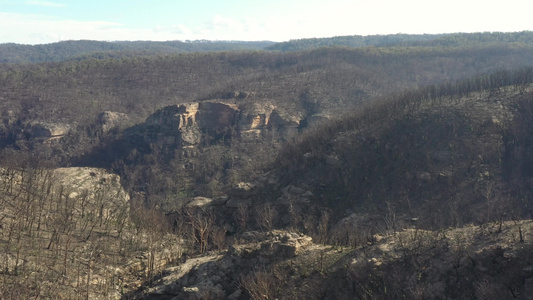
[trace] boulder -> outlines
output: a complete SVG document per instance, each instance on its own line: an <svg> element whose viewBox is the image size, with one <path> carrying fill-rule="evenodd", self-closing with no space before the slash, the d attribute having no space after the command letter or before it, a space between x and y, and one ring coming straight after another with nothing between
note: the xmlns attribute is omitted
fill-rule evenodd
<svg viewBox="0 0 533 300"><path fill-rule="evenodd" d="M213 202L213 199L199 196L194 198L185 206L190 207L201 207L209 205Z"/></svg>
<svg viewBox="0 0 533 300"><path fill-rule="evenodd" d="M238 182L230 192L230 196L234 196L242 198L246 198L251 197L254 193L255 186L253 183L247 182Z"/></svg>
<svg viewBox="0 0 533 300"><path fill-rule="evenodd" d="M103 133L107 133L112 130L120 128L120 127L124 128L124 125L129 123L130 119L128 115L123 113L108 111L104 111L98 115L98 123Z"/></svg>
<svg viewBox="0 0 533 300"><path fill-rule="evenodd" d="M24 132L27 137L46 143L54 140L59 139L70 131L70 127L68 124L33 121L28 124L25 129Z"/></svg>
<svg viewBox="0 0 533 300"><path fill-rule="evenodd" d="M120 182L120 176L107 172L103 169L84 167L72 167L68 168L62 168L54 169L52 174L54 182L62 186L62 191L72 201L84 201L86 206L87 211L98 208L105 219L115 219L129 214L129 203L130 198L129 194L125 191Z"/></svg>
<svg viewBox="0 0 533 300"><path fill-rule="evenodd" d="M330 119L330 117L328 114L322 113L318 113L320 114L314 114L306 118L307 126L309 127L313 127L318 125Z"/></svg>

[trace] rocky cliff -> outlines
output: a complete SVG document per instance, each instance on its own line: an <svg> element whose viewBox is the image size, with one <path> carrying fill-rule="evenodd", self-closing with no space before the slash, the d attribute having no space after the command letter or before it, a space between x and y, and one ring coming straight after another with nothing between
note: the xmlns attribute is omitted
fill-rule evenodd
<svg viewBox="0 0 533 300"><path fill-rule="evenodd" d="M388 234L375 234L356 247L343 247L315 244L308 236L288 231L246 232L226 251L188 259L181 265L168 268L154 284L131 295L134 299L401 299L440 299L446 297L452 299L529 299L533 291L532 238L533 224L530 220L481 225L434 231L408 229Z"/></svg>
<svg viewBox="0 0 533 300"><path fill-rule="evenodd" d="M238 137L247 140L259 139L265 130L275 130L283 136L294 134L302 123L302 116L292 115L278 109L268 102L243 105L239 106L235 104L216 100L185 103L163 108L147 118L146 122L126 131L126 135L140 137L146 142L185 148L195 147L208 139L214 139Z"/></svg>

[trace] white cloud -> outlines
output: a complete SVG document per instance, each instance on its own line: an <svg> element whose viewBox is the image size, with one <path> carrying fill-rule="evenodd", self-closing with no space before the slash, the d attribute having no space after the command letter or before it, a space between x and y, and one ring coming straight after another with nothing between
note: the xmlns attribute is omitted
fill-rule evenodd
<svg viewBox="0 0 533 300"><path fill-rule="evenodd" d="M445 3L430 2L422 0L393 1L385 0L342 0L320 1L309 0L313 5L295 5L290 9L272 12L265 10L261 14L243 12L238 14L222 13L212 16L210 20L197 24L177 22L173 24L165 20L154 20L154 24L149 27L141 28L121 23L97 20L85 21L58 18L34 14L23 14L0 12L0 27L10 29L0 31L0 43L9 42L37 44L54 42L71 39L114 40L155 40L153 41L206 39L213 40L261 40L284 41L292 39L346 35L392 34L397 33L436 33L486 31L517 31L533 29L529 15L531 4L515 5L501 7L477 1L451 0ZM59 2L50 2L43 0L33 0L26 3L38 3L59 4ZM517 0L507 0L512 3Z"/></svg>
<svg viewBox="0 0 533 300"><path fill-rule="evenodd" d="M30 5L42 6L51 7L63 7L66 5L59 3L47 1L27 1L26 3Z"/></svg>
<svg viewBox="0 0 533 300"><path fill-rule="evenodd" d="M38 44L56 42L62 40L78 40L82 39L111 41L118 40L159 40L159 41L179 39L179 35L173 33L171 29L164 30L144 29L127 28L123 24L104 21L83 21L62 19L34 14L21 14L0 12L0 28L10 28L10 30L0 31L0 43L10 42L28 44Z"/></svg>

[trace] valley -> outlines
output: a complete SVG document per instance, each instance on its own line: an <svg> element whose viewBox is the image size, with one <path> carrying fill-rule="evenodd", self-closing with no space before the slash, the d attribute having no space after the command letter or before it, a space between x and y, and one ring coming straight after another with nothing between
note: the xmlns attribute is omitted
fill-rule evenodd
<svg viewBox="0 0 533 300"><path fill-rule="evenodd" d="M0 241L0 293L4 299L37 298L66 299L527 299L533 292L533 193L533 64L532 32L435 35L399 35L296 40L290 42L176 43L72 41L39 46L0 44ZM20 56L12 58L15 45Z"/></svg>

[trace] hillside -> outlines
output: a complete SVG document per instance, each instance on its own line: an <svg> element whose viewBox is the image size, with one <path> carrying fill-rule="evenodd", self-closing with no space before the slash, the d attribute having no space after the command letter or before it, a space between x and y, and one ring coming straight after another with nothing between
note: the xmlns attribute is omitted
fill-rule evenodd
<svg viewBox="0 0 533 300"><path fill-rule="evenodd" d="M371 47L465 47L511 44L522 45L531 45L533 41L533 33L526 31L509 33L493 32L439 34L400 34L359 36L359 35L324 38L297 39L279 43L268 41L211 41L207 40L155 42L151 41L115 41L109 42L85 40L73 41L64 41L50 44L32 45L27 45L8 43L0 44L0 63L19 64L55 62L70 60L125 58L196 52L231 51L258 51L262 50L277 51L306 51L326 47L348 47L352 48Z"/></svg>
<svg viewBox="0 0 533 300"><path fill-rule="evenodd" d="M278 167L283 184L309 189L316 197L316 203L333 209L339 218L347 214L375 214L392 228L407 220L416 219L419 227L440 228L470 223L483 223L500 219L531 217L530 172L531 159L530 138L527 133L531 124L531 102L533 95L530 84L532 70L522 70L517 72L495 74L480 81L465 81L452 85L426 88L378 100L322 127L315 128L302 135L293 143L286 144L274 165ZM504 86L500 82L518 82L523 80L524 84Z"/></svg>
<svg viewBox="0 0 533 300"><path fill-rule="evenodd" d="M24 167L13 162L5 161L15 157L2 157L2 167L0 171L0 196L2 209L0 211L0 241L1 249L0 258L2 266L0 292L4 299L52 298L69 299L83 296L89 298L114 298L125 285L131 285L136 276L135 272L145 272L143 259L135 259L135 256L143 254L156 236L154 231L150 232L151 237L146 236L147 228L133 224L132 219L136 215L135 206L130 206L130 198L120 184L120 178L101 169L91 168L61 168L57 169L41 168L37 169ZM130 283L124 283L125 277Z"/></svg>
<svg viewBox="0 0 533 300"><path fill-rule="evenodd" d="M56 43L37 45L25 45L8 43L6 44L0 44L0 63L9 63L20 64L50 62L55 62L67 60L80 60L92 58L104 59L107 58L123 58L141 56L150 56L177 53L218 51L255 50L261 50L265 47L274 44L274 42L264 41L251 42L237 41L188 41L184 42L178 41L157 42L149 41L124 41L108 42L85 40L78 41L65 41Z"/></svg>
<svg viewBox="0 0 533 300"><path fill-rule="evenodd" d="M181 299L215 298L232 299L390 299L441 299L447 297L451 299L529 299L533 291L532 238L533 229L531 220L515 222L506 222L501 225L469 226L438 231L410 229L383 235L379 234L369 237L364 246L354 247L329 246L313 243L309 237L293 232L274 231L265 233L250 232L224 252L191 259L180 266L166 269L163 276L150 287L141 292L131 294L132 299L170 299L175 296Z"/></svg>
<svg viewBox="0 0 533 300"><path fill-rule="evenodd" d="M384 35L354 36L342 36L326 38L298 39L274 44L267 47L268 50L289 51L300 51L314 49L322 47L342 46L345 47L370 47L418 46L429 47L465 47L501 44L505 43L530 44L533 42L533 33L527 31L510 33L494 32L462 33L442 34L424 34L420 35L406 34Z"/></svg>
<svg viewBox="0 0 533 300"><path fill-rule="evenodd" d="M12 152L12 157L3 156L2 198L5 203L2 213L4 256L3 290L6 297L58 295L67 299L76 295L106 298L151 298L196 297L242 299L268 297L289 298L412 298L513 297L526 300L531 288L531 217L530 174L531 156L529 128L533 122L531 108L533 72L529 67L512 72L503 72L446 85L438 85L377 99L329 122L312 128L283 145L276 160L270 165L267 160L248 182L241 182L225 194L213 198L183 197L180 205L163 215L158 208L166 208L161 196L149 198L159 180L173 181L159 167L186 177L185 170L198 171L203 176L219 167L226 173L215 155L225 144L181 144L190 154L168 158L165 153L154 152L159 139L168 140L164 135L143 134L152 150L127 167L130 172L139 172L145 183L122 180L127 185L149 185L149 189L133 191L130 205L116 195L126 195L117 184L119 178L97 169L27 169L22 162L33 167L44 162ZM187 115L194 108L214 115L197 114L186 126L197 126L201 134L209 133L222 110L219 101L182 109L167 116ZM149 130L161 130L161 124L180 127L165 121L167 107L148 119ZM149 169L160 177L145 177ZM256 160L258 151L245 154ZM182 168L180 164L193 164L192 169ZM181 259L185 261L178 266L168 267ZM143 200L156 207L144 208ZM17 295L7 293L17 287ZM179 200L175 195L164 201Z"/></svg>
<svg viewBox="0 0 533 300"><path fill-rule="evenodd" d="M207 217L212 213L225 215L226 228L235 234L228 251L195 257L180 266L167 269L163 276L145 289L130 295L134 298L153 299L177 297L191 299L197 297L238 299L293 298L328 299L423 299L506 298L527 299L532 291L531 236L531 139L528 133L533 120L531 110L533 71L529 68L510 72L501 72L484 77L410 91L379 99L326 124L309 130L283 146L277 160L251 183L241 183L225 197L213 200L197 199L187 205L200 205Z"/></svg>
<svg viewBox="0 0 533 300"><path fill-rule="evenodd" d="M357 47L325 47L302 51L235 51L169 54L149 50L149 55L90 59L91 54L66 61L0 65L0 200L3 205L0 211L0 292L4 298L199 299L353 299L486 299L527 298L532 291L533 145L533 48L526 32L507 34L494 33L436 36L397 36L398 43ZM92 49L87 45L73 43L73 48Z"/></svg>
<svg viewBox="0 0 533 300"><path fill-rule="evenodd" d="M259 103L265 100L296 115L307 116L322 113L335 115L349 107L374 98L405 89L461 79L502 69L511 69L530 64L533 52L529 46L516 46L498 45L475 48L428 48L396 47L351 49L345 48L327 48L306 52L275 53L269 52L230 52L174 55L138 58L72 61L68 62L22 65L0 65L0 82L4 88L0 92L0 107L2 111L1 142L4 146L24 143L32 134L26 134L30 122L55 123L60 126L68 126L80 146L92 139L85 132L94 132L93 125L104 110L127 114L133 124L141 122L158 109L173 104L205 100L222 99L239 103Z"/></svg>

